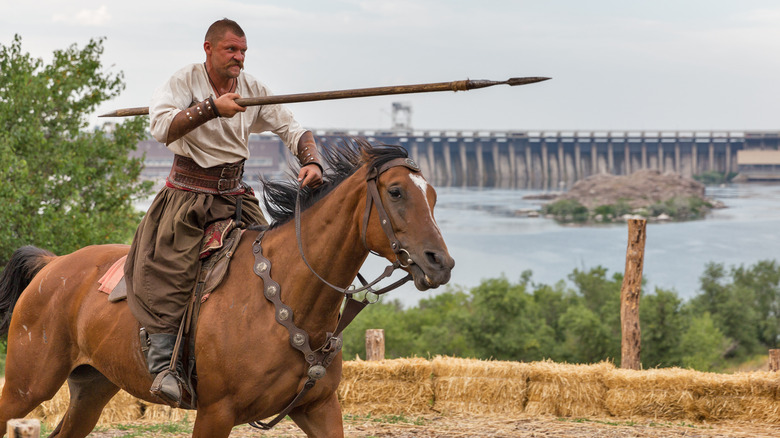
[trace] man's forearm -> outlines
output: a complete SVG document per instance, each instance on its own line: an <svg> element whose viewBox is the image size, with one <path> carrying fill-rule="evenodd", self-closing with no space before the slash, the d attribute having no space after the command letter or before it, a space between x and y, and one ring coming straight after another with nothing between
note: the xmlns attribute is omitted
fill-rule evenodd
<svg viewBox="0 0 780 438"><path fill-rule="evenodd" d="M298 143L296 156L300 163L301 167L311 164L315 164L322 169L322 166L320 162L320 157L314 137L311 131L306 131L300 138Z"/></svg>
<svg viewBox="0 0 780 438"><path fill-rule="evenodd" d="M208 121L220 116L211 98L209 98L177 113L169 126L166 141L167 146Z"/></svg>

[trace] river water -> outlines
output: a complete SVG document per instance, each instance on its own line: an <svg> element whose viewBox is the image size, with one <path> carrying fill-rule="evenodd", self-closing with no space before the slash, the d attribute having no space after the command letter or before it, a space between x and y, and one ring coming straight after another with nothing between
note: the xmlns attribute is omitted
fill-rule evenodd
<svg viewBox="0 0 780 438"><path fill-rule="evenodd" d="M550 284L563 280L575 269L586 270L598 266L606 267L609 275L624 271L628 232L626 223L592 226L561 225L550 219L528 217L518 211L539 209L544 201L523 199L528 195L537 195L545 191L508 189L439 187L435 216L456 264L449 284L465 288L477 286L483 279L504 276L512 282L518 282L522 271L532 270L532 282ZM780 184L750 183L707 188L707 196L723 201L728 208L713 210L704 220L670 223L648 223L647 228L643 277L648 282L642 293L647 293L657 287L674 290L686 300L699 292L699 279L708 261L723 263L728 267L736 265L750 265L760 260L780 260ZM417 291L410 282L388 295L391 299L398 299L406 306L415 306L420 299L446 290L446 286L426 292ZM390 262L370 255L361 272L368 280L377 277ZM139 208L147 209L151 200L137 204ZM381 284L401 278L400 273Z"/></svg>
<svg viewBox="0 0 780 438"><path fill-rule="evenodd" d="M505 275L511 282L518 282L523 270L532 270L532 282L551 284L565 279L574 269L586 270L601 265L608 269L608 276L624 272L628 230L626 223L601 226L582 226L560 225L551 219L531 218L516 214L518 210L539 209L543 201L524 200L525 195L544 193L532 190L437 188L438 198L435 214L450 251L456 262L450 283L468 288L478 285L481 280ZM723 201L728 208L715 210L703 220L672 223L648 223L647 230L643 276L647 283L643 294L657 287L674 290L686 300L699 292L699 279L708 261L723 263L728 267L735 265L749 265L761 260L780 260L780 185L750 183L707 188L707 196ZM389 295L398 299L406 306L413 306L422 298L439 291L420 292L409 284ZM378 274L388 262L371 256L364 266L363 275L367 277Z"/></svg>

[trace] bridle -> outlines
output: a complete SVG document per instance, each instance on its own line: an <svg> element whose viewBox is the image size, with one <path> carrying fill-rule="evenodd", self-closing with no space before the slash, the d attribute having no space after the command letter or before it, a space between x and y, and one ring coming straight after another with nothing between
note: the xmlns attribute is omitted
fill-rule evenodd
<svg viewBox="0 0 780 438"><path fill-rule="evenodd" d="M367 305L372 303L366 295L360 300L355 299L354 295L360 292L370 292L376 295L381 295L397 288L413 278L411 274L379 290L372 290L373 286L383 279L389 277L397 269L407 267L414 263L408 251L404 249L395 234L390 219L379 195L377 180L386 171L395 167L402 166L419 173L420 167L410 158L396 158L378 167L372 167L366 176L367 192L361 239L366 249L377 254L367 247L366 234L372 209L374 205L382 228L397 259L376 279L368 284L359 273L358 278L364 286L357 288L342 288L332 284L319 275L309 264L304 254L301 235L301 225L300 202L301 191L299 186L296 198L295 215L296 236L300 255L308 269L322 282L345 296L346 301L338 321L335 331L326 333L326 340L322 346L315 350L309 346L309 334L296 326L293 321L292 309L281 301L279 284L270 277L270 262L262 253L261 242L264 232L260 233L253 244L253 252L255 256L254 272L263 279L264 295L275 307L275 315L277 322L288 329L291 346L301 352L309 365L306 382L293 400L274 419L267 423L257 421L249 422L250 426L267 431L284 418L291 411L318 380L325 376L327 368L342 348L341 333Z"/></svg>
<svg viewBox="0 0 780 438"><path fill-rule="evenodd" d="M342 288L327 281L312 268L305 256L302 245L300 203L300 186L297 193L295 212L295 219L296 235L299 252L308 269L321 281L333 289L348 296L368 290L376 295L381 295L397 288L412 279L411 274L378 291L371 290L373 286L383 279L389 277L397 269L407 267L414 263L408 251L402 247L401 242L397 239L390 219L380 197L377 186L377 179L386 171L395 167L402 166L416 172L420 172L419 166L410 158L396 158L378 167L371 168L366 177L367 188L366 195L366 206L363 218L363 226L361 237L364 248L377 255L377 253L368 248L366 235L373 204L375 205L380 224L390 244L391 248L396 255L396 259L391 265L387 266L382 274L370 283L366 283L362 276L357 274L364 286L357 288Z"/></svg>

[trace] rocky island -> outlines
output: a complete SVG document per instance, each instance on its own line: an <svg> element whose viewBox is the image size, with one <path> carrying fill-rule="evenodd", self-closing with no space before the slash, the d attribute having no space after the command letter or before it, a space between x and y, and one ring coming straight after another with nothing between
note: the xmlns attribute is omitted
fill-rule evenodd
<svg viewBox="0 0 780 438"><path fill-rule="evenodd" d="M542 207L541 213L554 218L560 222L591 223L611 222L633 218L644 218L650 221L687 220L702 218L713 208L721 208L724 204L705 197L705 185L675 173L662 173L656 170L644 169L625 176L601 174L591 176L575 183L569 191L559 195L553 200Z"/></svg>

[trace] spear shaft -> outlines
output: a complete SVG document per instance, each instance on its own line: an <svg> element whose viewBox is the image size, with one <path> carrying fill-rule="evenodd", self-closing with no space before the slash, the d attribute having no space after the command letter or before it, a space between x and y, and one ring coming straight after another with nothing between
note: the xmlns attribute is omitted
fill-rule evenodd
<svg viewBox="0 0 780 438"><path fill-rule="evenodd" d="M238 104L245 107L249 106L305 102L386 95L420 93L446 91L464 91L504 84L511 86L517 86L544 81L550 79L546 77L524 77L520 78L511 78L505 81L477 80L467 80L448 82L366 88L294 94L265 96L259 97L241 98L234 100ZM120 117L146 115L150 112L148 107L139 107L121 109L102 115L98 117Z"/></svg>

